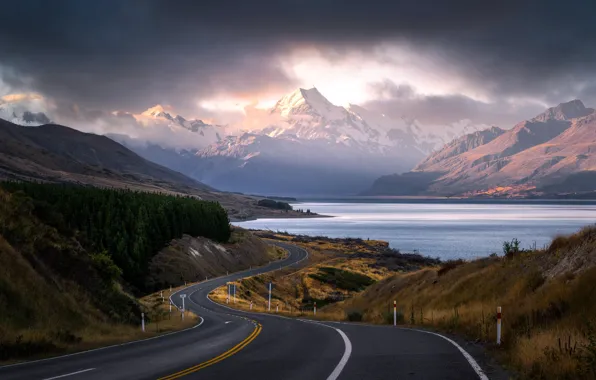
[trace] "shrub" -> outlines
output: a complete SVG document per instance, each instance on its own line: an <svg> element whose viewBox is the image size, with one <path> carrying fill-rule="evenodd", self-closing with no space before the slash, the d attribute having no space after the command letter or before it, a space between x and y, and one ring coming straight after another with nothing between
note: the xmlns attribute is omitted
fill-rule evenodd
<svg viewBox="0 0 596 380"><path fill-rule="evenodd" d="M363 315L361 312L357 311L350 311L352 312L348 312L347 317L348 321L358 322L362 321L363 317Z"/></svg>
<svg viewBox="0 0 596 380"><path fill-rule="evenodd" d="M365 275L331 267L321 267L318 274L310 274L309 277L322 282L334 285L341 289L352 291L361 291L368 286L373 284L375 280Z"/></svg>
<svg viewBox="0 0 596 380"><path fill-rule="evenodd" d="M516 238L515 238L510 241L509 243L508 241L503 242L503 251L506 258L512 258L516 255L521 252L520 247L521 242Z"/></svg>
<svg viewBox="0 0 596 380"><path fill-rule="evenodd" d="M438 271L437 273L440 277L441 276L461 265L465 263L466 262L462 259L459 259L455 260L449 260L444 263Z"/></svg>

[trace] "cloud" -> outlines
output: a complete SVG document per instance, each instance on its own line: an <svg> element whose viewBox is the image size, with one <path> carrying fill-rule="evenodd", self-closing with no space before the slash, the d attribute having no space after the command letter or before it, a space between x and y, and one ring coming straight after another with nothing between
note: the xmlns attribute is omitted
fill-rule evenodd
<svg viewBox="0 0 596 380"><path fill-rule="evenodd" d="M389 78L396 83L408 83L419 92L428 95L428 88L446 86L442 93L405 103L432 119L427 107L440 107L436 114L457 120L459 112L470 112L469 119L486 117L485 121L511 120L498 114L520 115L532 111L535 104L552 104L584 95L587 104L596 104L596 94L587 86L596 80L596 49L592 47L596 34L596 24L592 19L596 3L578 0L567 1L509 0L489 3L470 0L438 1L325 0L199 1L108 0L93 2L70 0L55 2L22 0L11 3L10 12L0 13L0 91L36 91L57 101L73 102L90 109L140 111L154 104L172 104L183 114L209 113L196 106L203 100L245 93L273 94L287 91L312 77L304 73L298 75L283 63L306 48L319 52L321 59L339 67L350 57L357 55L383 66L396 67ZM360 86L348 85L357 75L345 75L335 80L338 95L349 89L358 98ZM428 78L410 76L416 68L423 68ZM390 47L379 54L379 46ZM380 97L379 105L390 100ZM504 106L505 111L491 111Z"/></svg>
<svg viewBox="0 0 596 380"><path fill-rule="evenodd" d="M418 120L424 124L441 125L459 123L463 121L475 124L497 125L503 128L509 128L518 122L535 116L543 111L544 107L541 103L520 99L510 102L499 100L488 102L479 101L459 94L435 95L426 95L418 93L411 85L404 83L398 84L386 79L380 82L370 83L369 88L378 95L376 99L363 104L364 107L384 114L389 117L396 118L406 117Z"/></svg>

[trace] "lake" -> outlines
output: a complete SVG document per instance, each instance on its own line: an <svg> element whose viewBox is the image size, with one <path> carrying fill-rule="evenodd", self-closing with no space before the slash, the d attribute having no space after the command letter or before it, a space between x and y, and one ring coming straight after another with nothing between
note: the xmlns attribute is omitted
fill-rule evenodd
<svg viewBox="0 0 596 380"><path fill-rule="evenodd" d="M463 258L468 259L485 256L495 252L502 254L502 242L514 238L520 239L523 249L535 245L540 248L547 244L557 235L573 233L582 227L596 222L596 202L527 202L484 202L480 203L431 201L409 201L401 202L388 201L372 202L306 202L293 204L295 209L308 209L319 214L334 216L333 218L287 219L264 219L233 223L244 228L286 231L293 234L320 235L331 237L354 237L376 239L388 241L391 247L406 252L417 251L422 254L443 259Z"/></svg>

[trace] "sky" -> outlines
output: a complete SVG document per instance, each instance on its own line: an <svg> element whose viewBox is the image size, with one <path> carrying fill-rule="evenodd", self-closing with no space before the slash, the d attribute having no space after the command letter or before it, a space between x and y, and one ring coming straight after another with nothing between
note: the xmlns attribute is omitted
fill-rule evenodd
<svg viewBox="0 0 596 380"><path fill-rule="evenodd" d="M396 118L404 116L437 126L469 119L472 123L510 127L543 111L547 107L579 97L588 106L596 106L596 25L593 21L596 1L506 0L492 2L460 0L444 1L327 0L191 1L159 0L45 1L3 1L0 20L0 96L34 92L59 115L75 120L109 123L115 110L128 121L127 113L139 113L156 104L168 105L183 115L220 123L242 122L253 108L267 108L283 95L299 87L315 87L336 105L354 103Z"/></svg>

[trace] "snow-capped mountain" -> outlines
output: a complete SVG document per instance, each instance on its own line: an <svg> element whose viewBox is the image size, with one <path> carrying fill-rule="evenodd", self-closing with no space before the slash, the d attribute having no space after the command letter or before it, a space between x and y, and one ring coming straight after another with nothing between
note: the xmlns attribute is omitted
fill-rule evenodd
<svg viewBox="0 0 596 380"><path fill-rule="evenodd" d="M253 192L275 191L280 194L298 194L303 193L320 194L331 190L347 194L358 192L375 173L403 172L409 170L429 153L460 134L476 130L470 125L445 127L443 131L432 133L415 122L404 119L393 120L357 105L342 107L332 104L316 88L306 89L300 88L280 99L269 111L270 123L262 129L254 130L239 136L230 136L198 152L197 156L204 162L209 162L200 179L213 186L226 190ZM259 177L263 172L276 173L272 181ZM293 178L299 178L298 183L294 183ZM343 178L339 180L339 173L343 173Z"/></svg>
<svg viewBox="0 0 596 380"><path fill-rule="evenodd" d="M156 105L139 114L133 114L133 117L140 123L145 126L152 125L160 125L171 129L182 128L197 133L205 138L202 141L203 145L196 148L199 148L220 141L225 135L225 128L221 126L207 124L198 119L192 119L188 120L180 115L173 116L170 112L169 107L165 107L161 105Z"/></svg>
<svg viewBox="0 0 596 380"><path fill-rule="evenodd" d="M306 89L301 88L281 98L271 110L270 114L278 116L277 123L254 133L264 134L270 137L306 140L324 140L331 144L338 144L375 154L386 154L391 155L395 147L410 150L409 155L421 157L425 153L417 147L414 139L408 139L406 125L402 121L381 123L373 118L373 113L368 111L361 107L353 105L347 108L337 106L328 101L316 88Z"/></svg>

